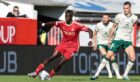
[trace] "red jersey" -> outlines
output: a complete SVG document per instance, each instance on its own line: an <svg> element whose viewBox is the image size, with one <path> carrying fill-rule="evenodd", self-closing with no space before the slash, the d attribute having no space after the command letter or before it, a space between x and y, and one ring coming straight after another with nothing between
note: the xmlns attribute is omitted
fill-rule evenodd
<svg viewBox="0 0 140 82"><path fill-rule="evenodd" d="M62 30L63 36L61 43L61 44L56 47L55 50L59 51L67 60L71 59L73 55L73 53L77 52L79 48L79 35L80 31L86 31L89 29L87 28L83 25L79 23L74 21L69 25L64 21L59 21L57 22L56 23L56 27L58 27Z"/></svg>
<svg viewBox="0 0 140 82"><path fill-rule="evenodd" d="M61 43L74 43L79 44L79 35L80 31L87 31L88 29L88 28L81 24L75 21L74 21L69 25L65 22L67 21L57 21L56 23L56 27L58 27L62 30L63 36L62 41L61 39Z"/></svg>

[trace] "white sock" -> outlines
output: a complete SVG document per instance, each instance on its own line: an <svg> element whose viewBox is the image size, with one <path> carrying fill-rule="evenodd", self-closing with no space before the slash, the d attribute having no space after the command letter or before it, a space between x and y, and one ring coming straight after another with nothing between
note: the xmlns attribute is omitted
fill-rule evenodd
<svg viewBox="0 0 140 82"><path fill-rule="evenodd" d="M114 70L116 75L119 76L120 76L118 64L114 62L113 64L112 62L112 66Z"/></svg>
<svg viewBox="0 0 140 82"><path fill-rule="evenodd" d="M130 61L129 60L125 71L123 76L127 76L129 72L132 68L134 64L134 63Z"/></svg>
<svg viewBox="0 0 140 82"><path fill-rule="evenodd" d="M95 76L99 76L99 75L101 71L106 65L107 63L108 65L109 61L107 59L103 58L100 64L96 73L95 72Z"/></svg>
<svg viewBox="0 0 140 82"><path fill-rule="evenodd" d="M110 63L106 64L106 67L109 75L113 75L112 74L110 67Z"/></svg>

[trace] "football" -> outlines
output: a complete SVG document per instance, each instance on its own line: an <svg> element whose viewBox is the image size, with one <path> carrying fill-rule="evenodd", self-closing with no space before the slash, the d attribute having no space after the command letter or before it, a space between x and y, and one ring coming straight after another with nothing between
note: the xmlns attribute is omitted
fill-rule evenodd
<svg viewBox="0 0 140 82"><path fill-rule="evenodd" d="M41 80L50 80L50 77L48 72L44 70L43 69L40 73L39 71L39 75L38 75Z"/></svg>

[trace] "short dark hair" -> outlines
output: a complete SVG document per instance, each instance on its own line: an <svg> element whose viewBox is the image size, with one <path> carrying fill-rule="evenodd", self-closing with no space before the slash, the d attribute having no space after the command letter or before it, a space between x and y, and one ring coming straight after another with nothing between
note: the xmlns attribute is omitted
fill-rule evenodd
<svg viewBox="0 0 140 82"><path fill-rule="evenodd" d="M69 15L73 16L73 11L71 10L67 10L66 9L65 14L71 14Z"/></svg>
<svg viewBox="0 0 140 82"><path fill-rule="evenodd" d="M131 6L131 3L127 1L123 3L125 4L123 5L127 5Z"/></svg>
<svg viewBox="0 0 140 82"><path fill-rule="evenodd" d="M104 13L102 16L106 15L109 16L111 15L107 13Z"/></svg>
<svg viewBox="0 0 140 82"><path fill-rule="evenodd" d="M18 6L14 6L13 8L20 8Z"/></svg>

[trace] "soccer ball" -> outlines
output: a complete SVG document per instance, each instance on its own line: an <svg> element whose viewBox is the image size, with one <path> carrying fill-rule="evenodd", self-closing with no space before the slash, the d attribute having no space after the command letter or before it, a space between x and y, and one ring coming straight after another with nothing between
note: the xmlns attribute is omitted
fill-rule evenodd
<svg viewBox="0 0 140 82"><path fill-rule="evenodd" d="M39 75L37 76L39 76L41 80L49 80L50 78L49 73L47 71L43 70L40 72L39 71Z"/></svg>

